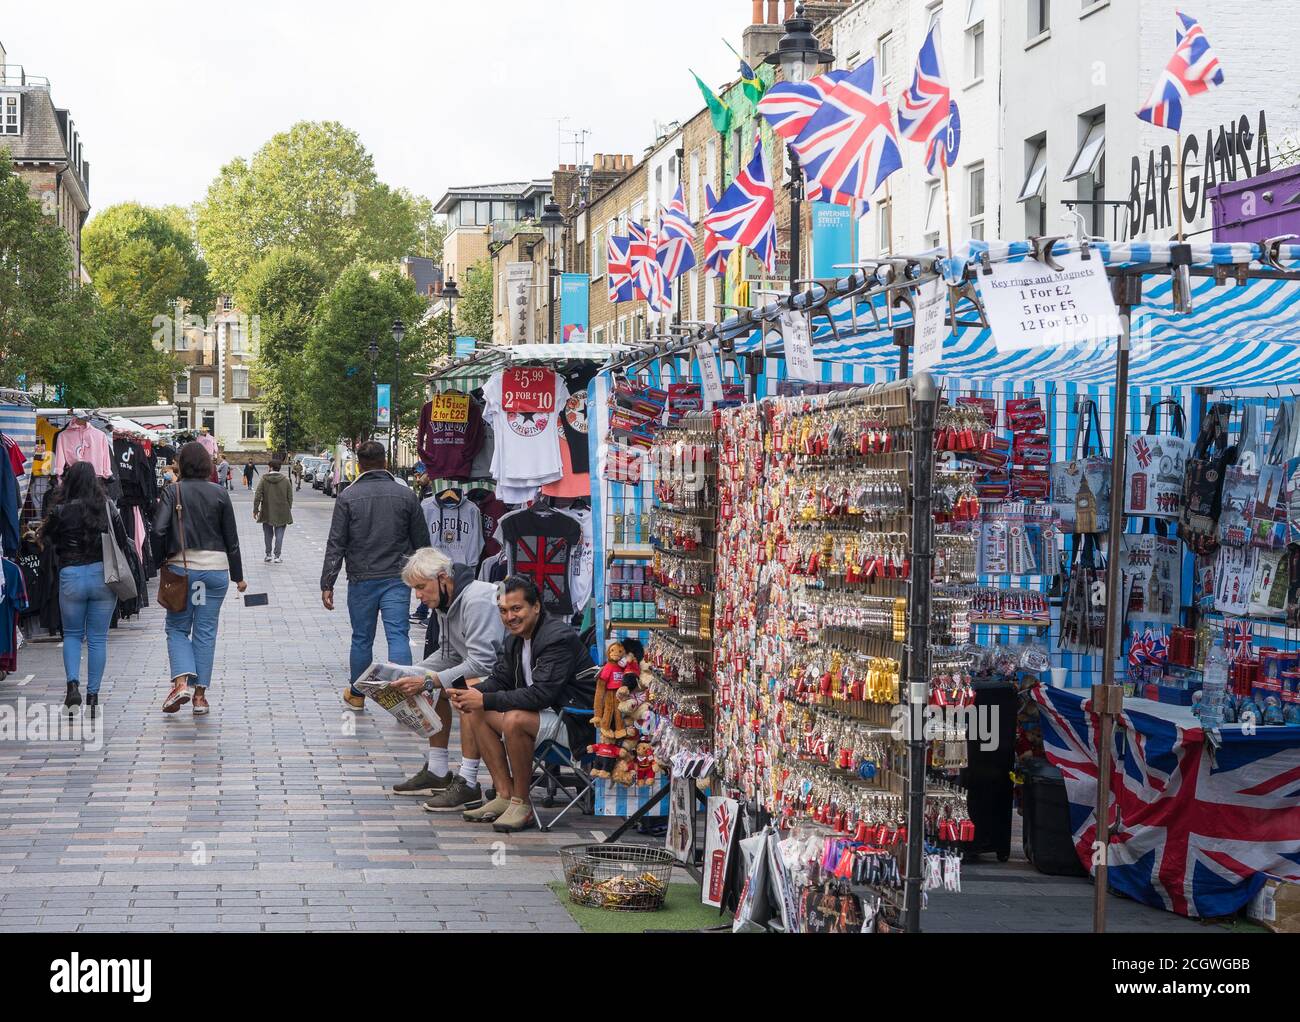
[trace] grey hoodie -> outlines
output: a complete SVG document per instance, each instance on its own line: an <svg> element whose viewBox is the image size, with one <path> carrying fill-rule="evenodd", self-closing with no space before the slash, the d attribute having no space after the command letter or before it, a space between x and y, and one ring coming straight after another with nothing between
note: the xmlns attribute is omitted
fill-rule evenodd
<svg viewBox="0 0 1300 1022"><path fill-rule="evenodd" d="M440 647L417 666L437 673L441 681L446 683L460 679L481 679L489 676L502 650L504 630L497 604L497 586L475 580L475 569L462 565L453 565L453 578L455 589L451 605L446 612L438 612ZM432 689L432 681L425 688Z"/></svg>

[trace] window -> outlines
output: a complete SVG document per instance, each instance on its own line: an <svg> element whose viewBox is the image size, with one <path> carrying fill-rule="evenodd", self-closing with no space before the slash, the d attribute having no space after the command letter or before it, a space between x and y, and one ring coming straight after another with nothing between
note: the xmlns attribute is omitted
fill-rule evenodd
<svg viewBox="0 0 1300 1022"><path fill-rule="evenodd" d="M232 369L232 399L239 400L249 398L249 370L245 368L236 367Z"/></svg>
<svg viewBox="0 0 1300 1022"><path fill-rule="evenodd" d="M689 168L690 177L689 182L689 192L687 200L688 211L692 221L698 223L700 218L701 194L701 169L699 151L691 153Z"/></svg>
<svg viewBox="0 0 1300 1022"><path fill-rule="evenodd" d="M1104 111L1081 119L1079 129L1082 141L1065 180L1077 182L1077 196L1080 202L1079 211L1083 216L1088 233L1092 236L1106 236L1105 177L1105 115Z"/></svg>
<svg viewBox="0 0 1300 1022"><path fill-rule="evenodd" d="M744 159L741 152L743 144L743 131L739 127L733 130L732 143L732 174L733 178L739 175L741 166Z"/></svg>
<svg viewBox="0 0 1300 1022"><path fill-rule="evenodd" d="M628 341L627 332L628 322L626 317L618 318L617 325L616 340L621 343Z"/></svg>
<svg viewBox="0 0 1300 1022"><path fill-rule="evenodd" d="M1105 152L1105 117L1104 112L1094 117L1085 119L1081 126L1083 140L1064 180L1070 181L1094 174Z"/></svg>
<svg viewBox="0 0 1300 1022"><path fill-rule="evenodd" d="M930 9L927 25L927 34L937 26L938 26L941 20L943 11L942 0L933 4Z"/></svg>
<svg viewBox="0 0 1300 1022"><path fill-rule="evenodd" d="M662 166L655 169L655 186L654 190L655 198L655 207L657 208L663 205L663 168Z"/></svg>
<svg viewBox="0 0 1300 1022"><path fill-rule="evenodd" d="M175 389L175 393L177 397L189 395L189 379L187 375L182 375L176 379Z"/></svg>
<svg viewBox="0 0 1300 1022"><path fill-rule="evenodd" d="M606 328L602 326L594 329L592 336L593 343L599 345L605 343Z"/></svg>
<svg viewBox="0 0 1300 1022"><path fill-rule="evenodd" d="M230 312L228 311L233 311L234 307L233 297L228 296L224 296L222 300L223 311Z"/></svg>
<svg viewBox="0 0 1300 1022"><path fill-rule="evenodd" d="M926 211L924 226L925 240L928 248L938 248L945 214L940 181L928 182L927 188Z"/></svg>
<svg viewBox="0 0 1300 1022"><path fill-rule="evenodd" d="M20 135L22 130L21 113L21 95L16 93L0 93L0 135Z"/></svg>
<svg viewBox="0 0 1300 1022"><path fill-rule="evenodd" d="M968 80L973 83L983 79L985 72L985 45L984 22L980 21L967 29L967 58Z"/></svg>
<svg viewBox="0 0 1300 1022"><path fill-rule="evenodd" d="M206 397L212 397L214 390L214 381L212 376L201 376L199 382L200 387L199 392L199 396Z"/></svg>
<svg viewBox="0 0 1300 1022"><path fill-rule="evenodd" d="M215 410L204 410L201 415L201 428L206 429L211 434L215 434Z"/></svg>
<svg viewBox="0 0 1300 1022"><path fill-rule="evenodd" d="M260 412L250 411L242 411L241 416L241 435L244 440L260 440L264 439L262 418Z"/></svg>
<svg viewBox="0 0 1300 1022"><path fill-rule="evenodd" d="M688 287L687 318L694 323L699 320L698 310L699 296L699 271L693 268L687 275Z"/></svg>
<svg viewBox="0 0 1300 1022"><path fill-rule="evenodd" d="M891 31L880 38L877 47L877 65L878 79L886 86L885 91L889 91L888 86L892 84L894 69L893 53L894 49L894 39Z"/></svg>
<svg viewBox="0 0 1300 1022"><path fill-rule="evenodd" d="M1051 0L1028 0L1029 21L1028 28L1028 38L1032 40L1050 31L1050 6Z"/></svg>
<svg viewBox="0 0 1300 1022"><path fill-rule="evenodd" d="M592 274L593 280L597 280L604 276L607 266L607 228L603 226L593 231L593 236L591 256Z"/></svg>
<svg viewBox="0 0 1300 1022"><path fill-rule="evenodd" d="M985 170L982 162L973 165L968 169L967 178L969 201L969 237L976 240L984 240L985 192Z"/></svg>
<svg viewBox="0 0 1300 1022"><path fill-rule="evenodd" d="M855 51L844 62L843 70L851 71L855 70L860 62L861 56L860 51Z"/></svg>
<svg viewBox="0 0 1300 1022"><path fill-rule="evenodd" d="M1043 135L1025 142L1026 176L1016 201L1025 204L1025 231L1032 236L1043 236L1046 232L1046 217L1047 137Z"/></svg>
<svg viewBox="0 0 1300 1022"><path fill-rule="evenodd" d="M893 235L892 212L892 201L887 199L876 204L878 231L878 252L882 255L892 254L892 239Z"/></svg>
<svg viewBox="0 0 1300 1022"><path fill-rule="evenodd" d="M187 430L191 428L190 419L190 412L188 408L180 407L177 411L176 425L179 430Z"/></svg>
<svg viewBox="0 0 1300 1022"><path fill-rule="evenodd" d="M240 353L245 350L244 343L244 334L240 322L232 322L227 324L227 337L230 350L236 353Z"/></svg>
<svg viewBox="0 0 1300 1022"><path fill-rule="evenodd" d="M706 181L714 190L716 195L718 187L718 175L717 144L715 139L710 138L707 144L706 151Z"/></svg>

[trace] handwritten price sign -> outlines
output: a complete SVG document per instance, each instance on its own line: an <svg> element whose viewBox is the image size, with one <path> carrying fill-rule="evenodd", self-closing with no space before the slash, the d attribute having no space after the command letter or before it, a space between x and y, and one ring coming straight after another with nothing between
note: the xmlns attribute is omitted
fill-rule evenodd
<svg viewBox="0 0 1300 1022"><path fill-rule="evenodd" d="M1120 332L1119 318L1103 262L1097 255L1085 262L1078 254L1057 258L1063 272L1057 273L1035 260L994 264L992 275L979 274L979 288L998 351L1003 352L1095 342L1118 336Z"/></svg>
<svg viewBox="0 0 1300 1022"><path fill-rule="evenodd" d="M468 422L470 398L466 395L454 395L445 394L436 396L431 400L430 420L435 422L446 423L464 424Z"/></svg>

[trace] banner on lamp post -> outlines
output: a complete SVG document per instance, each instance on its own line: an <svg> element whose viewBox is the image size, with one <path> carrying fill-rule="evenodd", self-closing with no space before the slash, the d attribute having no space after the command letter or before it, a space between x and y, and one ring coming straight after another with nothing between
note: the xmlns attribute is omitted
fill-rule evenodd
<svg viewBox="0 0 1300 1022"><path fill-rule="evenodd" d="M387 429L391 424L392 400L392 388L390 384L378 384L376 390L376 426Z"/></svg>
<svg viewBox="0 0 1300 1022"><path fill-rule="evenodd" d="M561 340L565 343L587 343L589 331L590 277L586 274L566 273L561 275Z"/></svg>
<svg viewBox="0 0 1300 1022"><path fill-rule="evenodd" d="M812 202L812 221L814 277L819 280L838 279L847 275L847 271L834 268L855 262L854 256L856 229L855 210L848 206L817 202Z"/></svg>
<svg viewBox="0 0 1300 1022"><path fill-rule="evenodd" d="M534 318L532 314L532 290L534 263L507 263L507 297L509 312L510 340L512 344L534 343Z"/></svg>

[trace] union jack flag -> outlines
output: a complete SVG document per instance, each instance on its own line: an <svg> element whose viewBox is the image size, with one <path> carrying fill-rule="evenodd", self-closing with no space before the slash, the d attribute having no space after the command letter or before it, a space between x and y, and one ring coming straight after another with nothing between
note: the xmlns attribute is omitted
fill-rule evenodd
<svg viewBox="0 0 1300 1022"><path fill-rule="evenodd" d="M712 213L716 205L716 198L711 185L705 184L705 196L707 205L704 235L704 253L703 266L708 276L725 277L729 258L736 246L731 242L708 228L707 216Z"/></svg>
<svg viewBox="0 0 1300 1022"><path fill-rule="evenodd" d="M658 247L657 237L652 235L642 224L629 222L628 227L631 242L630 255L635 300L647 301L652 312L662 312L665 300L671 301L670 291L657 257Z"/></svg>
<svg viewBox="0 0 1300 1022"><path fill-rule="evenodd" d="M756 132L753 157L743 172L736 178L704 221L705 228L741 247L749 248L771 274L776 269L776 233L775 194L768 172L760 133Z"/></svg>
<svg viewBox="0 0 1300 1022"><path fill-rule="evenodd" d="M631 238L617 237L611 235L608 240L607 249L607 268L609 295L609 301L615 303L633 301L635 297L631 259L630 256Z"/></svg>
<svg viewBox="0 0 1300 1022"><path fill-rule="evenodd" d="M770 88L757 109L779 136L789 142L796 140L836 86L849 75L847 71L835 70L815 77L806 82L780 82Z"/></svg>
<svg viewBox="0 0 1300 1022"><path fill-rule="evenodd" d="M514 571L532 578L547 605L555 601L563 605L571 606L568 582L570 548L566 539L542 536L520 536L516 542Z"/></svg>
<svg viewBox="0 0 1300 1022"><path fill-rule="evenodd" d="M1181 131L1184 100L1224 84L1224 75L1219 62L1200 24L1188 15L1178 12L1179 28L1176 34L1177 48L1169 63L1158 78L1148 101L1137 113L1138 117L1156 126Z"/></svg>
<svg viewBox="0 0 1300 1022"><path fill-rule="evenodd" d="M952 107L951 93L944 70L939 27L937 23L930 31L920 52L912 86L901 95L898 111L899 134L905 139L926 144L926 166L929 173L937 173L940 158L946 162L947 141Z"/></svg>
<svg viewBox="0 0 1300 1022"><path fill-rule="evenodd" d="M902 162L888 101L881 91L873 57L839 83L793 145L803 164L809 183L819 186L824 200L842 204L852 201L869 200L889 176L901 168Z"/></svg>
<svg viewBox="0 0 1300 1022"><path fill-rule="evenodd" d="M1300 750L1284 728L1261 728L1249 736L1233 725L1220 728L1221 742L1212 753L1200 727L1181 727L1165 717L1130 709L1120 715L1112 751L1111 806L1113 824L1107 858L1109 887L1136 900L1186 916L1216 917L1234 914L1254 897L1269 874L1300 882ZM1073 837L1082 864L1091 865L1097 830L1095 815L1099 725L1088 702L1072 691L1039 687L1035 690L1047 756L1064 774Z"/></svg>
<svg viewBox="0 0 1300 1022"><path fill-rule="evenodd" d="M674 198L666 213L661 213L660 234L658 241L658 260L666 277L671 282L697 266L694 250L696 226L690 219L684 199L684 187L680 182Z"/></svg>

